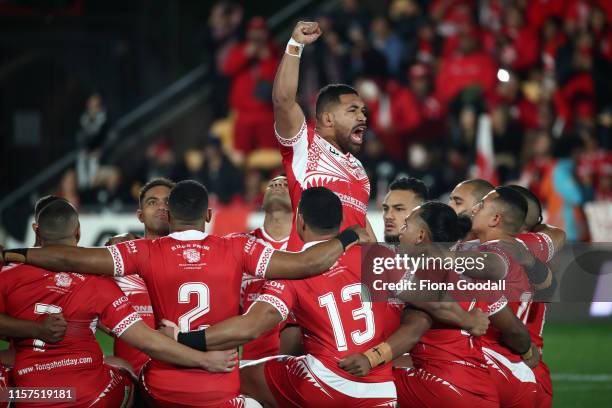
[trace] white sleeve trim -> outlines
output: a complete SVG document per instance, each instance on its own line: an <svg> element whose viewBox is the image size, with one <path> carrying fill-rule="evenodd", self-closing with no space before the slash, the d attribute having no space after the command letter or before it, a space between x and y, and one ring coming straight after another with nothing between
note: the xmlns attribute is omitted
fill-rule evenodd
<svg viewBox="0 0 612 408"><path fill-rule="evenodd" d="M116 325L111 331L116 337L120 337L127 329L137 322L142 320L137 312L133 312Z"/></svg>
<svg viewBox="0 0 612 408"><path fill-rule="evenodd" d="M279 143L283 146L287 147L291 147L293 146L304 136L306 127L306 121L305 118L300 129L293 137L288 139L281 136L279 134L276 128L276 123L274 123L274 131L277 139Z"/></svg>
<svg viewBox="0 0 612 408"><path fill-rule="evenodd" d="M120 252L116 245L112 245L107 247L107 248L113 259L114 272L113 275L120 277L125 275L125 269L123 260Z"/></svg>
<svg viewBox="0 0 612 408"><path fill-rule="evenodd" d="M260 294L257 298L249 308L249 309L257 302L264 302L269 304L277 310L281 316L283 321L287 319L289 313L289 309L285 303L279 298L275 296L268 294ZM248 314L248 309L247 312Z"/></svg>
<svg viewBox="0 0 612 408"><path fill-rule="evenodd" d="M256 268L255 272L255 276L259 278L264 279L267 271L268 266L270 262L272 255L275 251L273 248L267 246L262 252L259 258Z"/></svg>
<svg viewBox="0 0 612 408"><path fill-rule="evenodd" d="M507 299L504 294L500 299L493 303L489 305L487 309L488 311L488 315L489 317L494 315L504 308L508 303Z"/></svg>
<svg viewBox="0 0 612 408"><path fill-rule="evenodd" d="M548 254L546 262L548 262L554 257L555 253L554 243L553 241L548 234L541 232L540 232L536 234L540 236L543 238L547 245L548 249Z"/></svg>

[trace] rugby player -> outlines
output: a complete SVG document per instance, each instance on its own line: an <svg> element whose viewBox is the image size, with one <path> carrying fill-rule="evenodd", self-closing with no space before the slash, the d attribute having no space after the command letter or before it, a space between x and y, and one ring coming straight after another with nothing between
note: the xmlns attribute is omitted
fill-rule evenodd
<svg viewBox="0 0 612 408"><path fill-rule="evenodd" d="M297 22L275 77L272 97L275 121L275 132L279 142L289 189L294 215L303 190L315 186L324 186L338 195L343 205L343 216L341 229L353 225L366 226L373 242L375 235L366 219L366 215L370 191L369 179L360 161L354 156L361 148L366 129L367 119L365 103L354 88L344 84L330 84L320 89L316 103L316 125L314 131L308 131L304 114L296 99L298 84L300 59L303 47L316 41L322 33L316 22ZM297 232L295 219L287 248L291 251L300 250L302 245Z"/></svg>

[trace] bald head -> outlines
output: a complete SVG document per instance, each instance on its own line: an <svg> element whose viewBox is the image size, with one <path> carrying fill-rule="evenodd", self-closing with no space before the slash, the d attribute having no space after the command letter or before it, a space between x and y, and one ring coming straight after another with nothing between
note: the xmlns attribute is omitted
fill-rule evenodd
<svg viewBox="0 0 612 408"><path fill-rule="evenodd" d="M459 183L453 190L450 195L449 204L455 211L459 215L469 215L474 205L484 198L484 196L494 189L493 185L487 181L482 179L471 179Z"/></svg>
<svg viewBox="0 0 612 408"><path fill-rule="evenodd" d="M79 225L78 214L74 207L69 202L60 199L54 201L42 208L38 216L38 233L42 244L63 243L66 241L78 240L79 231Z"/></svg>

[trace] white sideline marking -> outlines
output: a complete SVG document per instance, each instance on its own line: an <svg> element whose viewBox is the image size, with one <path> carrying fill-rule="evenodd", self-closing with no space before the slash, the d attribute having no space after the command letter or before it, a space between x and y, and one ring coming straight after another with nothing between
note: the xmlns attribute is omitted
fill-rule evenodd
<svg viewBox="0 0 612 408"><path fill-rule="evenodd" d="M580 382L612 382L612 374L587 374L565 373L551 374L552 379L557 381Z"/></svg>

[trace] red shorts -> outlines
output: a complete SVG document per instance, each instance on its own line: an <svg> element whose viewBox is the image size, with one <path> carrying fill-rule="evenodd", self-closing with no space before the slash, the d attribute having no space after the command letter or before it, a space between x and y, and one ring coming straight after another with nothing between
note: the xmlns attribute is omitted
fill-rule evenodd
<svg viewBox="0 0 612 408"><path fill-rule="evenodd" d="M535 404L536 408L550 408L552 405L553 391L552 387L552 383L550 374L549 369L546 364L541 360L540 363L537 367L533 369L536 379L538 386L538 393L536 405Z"/></svg>
<svg viewBox="0 0 612 408"><path fill-rule="evenodd" d="M493 350L483 347L483 352L488 365L491 377L498 391L501 407L508 408L513 408L534 407L538 396L538 385L533 371L523 362L511 362L508 358Z"/></svg>
<svg viewBox="0 0 612 408"><path fill-rule="evenodd" d="M396 390L392 381L374 383L356 382L337 375L327 368L311 354L299 357L285 356L270 360L265 363L264 370L266 382L279 407L318 407L325 408L348 407L355 408L370 407L396 407Z"/></svg>
<svg viewBox="0 0 612 408"><path fill-rule="evenodd" d="M127 406L128 401L130 401L133 396L134 390L134 383L130 374L122 369L105 365L110 371L110 380L107 386L89 406L99 408L106 407L111 408Z"/></svg>
<svg viewBox="0 0 612 408"><path fill-rule="evenodd" d="M416 407L441 408L446 407L475 408L490 408L499 407L496 388L490 386L490 378L487 370L460 366L453 363L441 363L417 368L393 368L398 397L398 402L401 407ZM458 387L453 379L461 375L475 378L481 385L480 395L465 388Z"/></svg>
<svg viewBox="0 0 612 408"><path fill-rule="evenodd" d="M163 408L249 408L248 400L241 396L236 397L230 400L224 402L211 405L204 405L196 406L192 404L186 405L178 404L174 402L164 401L158 399L154 399L144 386L140 383L141 394L148 407ZM260 407L262 406L256 403L255 407Z"/></svg>

